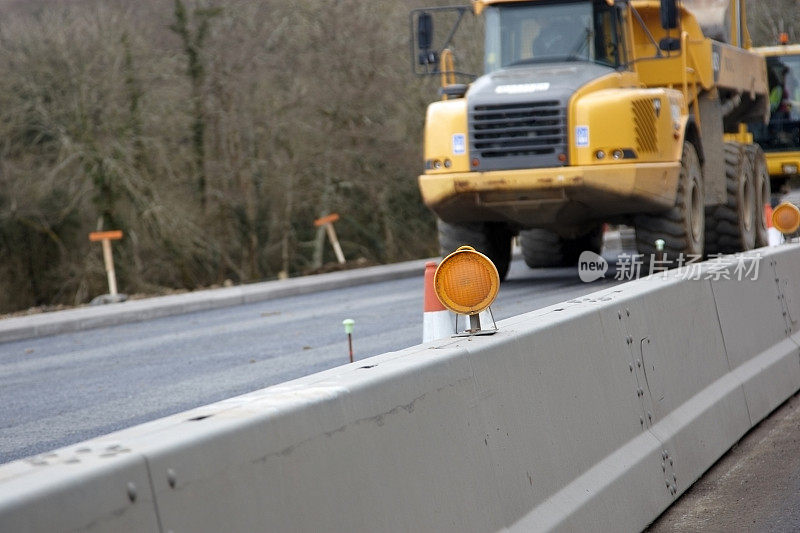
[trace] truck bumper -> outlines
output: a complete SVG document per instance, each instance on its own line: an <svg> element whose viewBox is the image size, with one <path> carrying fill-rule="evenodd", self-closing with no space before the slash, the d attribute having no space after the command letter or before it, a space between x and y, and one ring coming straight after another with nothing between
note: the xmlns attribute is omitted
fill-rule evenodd
<svg viewBox="0 0 800 533"><path fill-rule="evenodd" d="M800 152L790 152L766 152L766 156L768 168L768 173L773 177L790 177L797 174L800 167Z"/></svg>
<svg viewBox="0 0 800 533"><path fill-rule="evenodd" d="M419 175L419 185L424 203L442 219L450 223L481 221L509 222L522 228L536 227L565 229L624 215L665 210L674 206L680 167L680 162L664 163L606 164L594 166L479 172L430 174Z"/></svg>

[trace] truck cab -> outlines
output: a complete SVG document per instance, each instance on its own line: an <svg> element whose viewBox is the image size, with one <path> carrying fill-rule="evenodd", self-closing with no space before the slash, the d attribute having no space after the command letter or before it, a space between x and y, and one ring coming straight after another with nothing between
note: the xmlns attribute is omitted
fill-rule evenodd
<svg viewBox="0 0 800 533"><path fill-rule="evenodd" d="M770 118L768 124L758 123L749 125L755 140L766 153L768 171L773 183L773 192L788 192L791 179L798 183L798 170L800 166L800 45L782 45L756 48L753 50L766 58L770 95Z"/></svg>

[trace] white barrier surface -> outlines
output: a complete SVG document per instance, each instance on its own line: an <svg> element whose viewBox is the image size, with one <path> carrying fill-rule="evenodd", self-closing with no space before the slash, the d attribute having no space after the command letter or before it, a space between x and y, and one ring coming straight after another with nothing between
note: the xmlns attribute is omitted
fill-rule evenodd
<svg viewBox="0 0 800 533"><path fill-rule="evenodd" d="M494 336L448 339L379 356L139 426L46 455L0 466L0 531L453 531L544 530L621 531L642 529L663 511L751 427L800 387L800 245L760 250L758 280L684 280L674 271L666 279L648 278L499 322L500 331Z"/></svg>

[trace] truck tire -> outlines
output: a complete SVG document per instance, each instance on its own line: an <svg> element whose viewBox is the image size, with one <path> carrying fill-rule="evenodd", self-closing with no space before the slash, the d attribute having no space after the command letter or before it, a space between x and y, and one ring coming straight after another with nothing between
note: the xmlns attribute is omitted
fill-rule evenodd
<svg viewBox="0 0 800 533"><path fill-rule="evenodd" d="M520 244L524 261L531 268L559 267L576 265L582 251L590 251L599 254L602 246L602 225L598 225L586 234L573 239L562 238L552 231L541 229L533 229L521 231L519 237Z"/></svg>
<svg viewBox="0 0 800 533"><path fill-rule="evenodd" d="M465 245L471 246L488 257L495 264L501 281L506 279L511 259L511 243L513 234L505 224L490 222L453 224L437 219L438 234L441 254L446 255Z"/></svg>
<svg viewBox="0 0 800 533"><path fill-rule="evenodd" d="M602 252L603 236L603 224L599 224L585 234L573 239L561 239L563 252L565 260L564 266L573 266L577 265L581 254L585 251L590 251L598 255Z"/></svg>
<svg viewBox="0 0 800 533"><path fill-rule="evenodd" d="M689 256L702 256L704 251L705 229L704 186L702 171L695 147L691 142L685 140L683 148L680 173L675 206L666 212L655 214L643 214L635 216L633 221L638 252L643 255L645 261L649 261L652 254L656 253L655 241L662 238L665 242L665 261L676 262L682 254L687 261Z"/></svg>
<svg viewBox="0 0 800 533"><path fill-rule="evenodd" d="M768 245L768 229L765 217L764 209L765 205L771 203L771 184L767 166L766 157L760 146L756 144L750 144L745 147L753 169L755 190L756 192L756 224L755 247L763 247Z"/></svg>
<svg viewBox="0 0 800 533"><path fill-rule="evenodd" d="M706 219L706 254L727 254L750 250L755 248L758 220L764 216L758 217L757 196L761 193L757 193L752 163L742 145L735 143L725 143L725 164L727 195L727 202L708 209Z"/></svg>
<svg viewBox="0 0 800 533"><path fill-rule="evenodd" d="M563 265L563 257L561 253L560 242L559 236L554 232L542 229L522 230L519 235L519 243L524 261L529 268L537 268L556 267Z"/></svg>

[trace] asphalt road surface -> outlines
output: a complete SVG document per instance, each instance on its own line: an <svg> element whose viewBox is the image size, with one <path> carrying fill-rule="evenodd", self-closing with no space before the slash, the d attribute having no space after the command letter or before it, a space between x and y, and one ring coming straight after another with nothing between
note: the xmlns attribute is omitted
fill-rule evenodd
<svg viewBox="0 0 800 533"><path fill-rule="evenodd" d="M355 319L354 348L356 360L419 344L422 338L423 273L419 277L372 284L110 327L0 344L0 463L51 450L154 419L344 364L349 361L342 319ZM581 282L575 269L529 270L520 259L514 262L492 310L497 321L593 292L616 282L611 278L588 284Z"/></svg>
<svg viewBox="0 0 800 533"><path fill-rule="evenodd" d="M795 395L752 430L710 469L647 530L653 533L679 532L690 533L703 531L718 532L800 532L800 396Z"/></svg>

